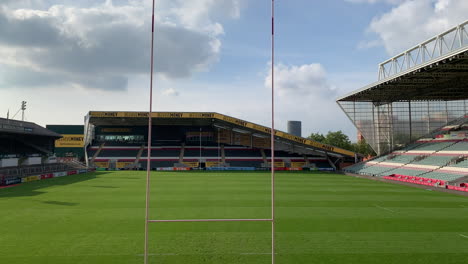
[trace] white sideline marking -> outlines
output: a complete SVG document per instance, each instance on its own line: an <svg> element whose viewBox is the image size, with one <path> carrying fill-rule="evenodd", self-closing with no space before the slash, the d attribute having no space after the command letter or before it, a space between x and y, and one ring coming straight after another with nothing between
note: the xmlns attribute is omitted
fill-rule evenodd
<svg viewBox="0 0 468 264"><path fill-rule="evenodd" d="M388 211L394 213L395 213L397 212L388 208L383 207L378 205L375 205L375 207Z"/></svg>
<svg viewBox="0 0 468 264"><path fill-rule="evenodd" d="M271 253L240 253L240 255L270 255L273 253L269 252ZM275 254L277 254L276 252Z"/></svg>
<svg viewBox="0 0 468 264"><path fill-rule="evenodd" d="M182 254L176 253L148 253L148 256L177 256ZM233 255L270 255L273 253L258 253L250 252L246 252L244 253L230 254ZM191 253L187 255L219 255L216 253ZM137 256L144 256L144 254L137 254ZM275 255L277 254L276 252Z"/></svg>
<svg viewBox="0 0 468 264"><path fill-rule="evenodd" d="M461 237L468 238L468 236L461 234L459 234Z"/></svg>
<svg viewBox="0 0 468 264"><path fill-rule="evenodd" d="M180 254L172 253L148 253L148 256L167 256L178 255ZM144 256L144 254L137 254L137 256Z"/></svg>

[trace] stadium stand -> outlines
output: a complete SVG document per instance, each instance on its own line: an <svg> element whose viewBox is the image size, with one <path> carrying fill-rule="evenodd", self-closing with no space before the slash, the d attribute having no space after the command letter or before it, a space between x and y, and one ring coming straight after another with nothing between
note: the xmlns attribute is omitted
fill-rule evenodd
<svg viewBox="0 0 468 264"><path fill-rule="evenodd" d="M55 157L54 148L56 140L60 139L61 135L40 126L34 123L0 118L0 185L9 185L24 182L54 177L54 173L58 176L63 176L72 170L74 174L87 169L82 164L78 163L62 163Z"/></svg>
<svg viewBox="0 0 468 264"><path fill-rule="evenodd" d="M241 120L215 113L176 113L153 113L155 116L153 126L151 158L150 168L203 168L208 167L266 169L270 168L271 157L270 148L270 140L267 128ZM90 112L85 119L85 139L86 159L89 164L100 169L145 169L148 156L146 147L148 138L147 131L147 117L147 113L133 112ZM275 153L275 167L279 169L292 169L296 170L307 169L335 170L341 161L351 162L355 160L355 153L277 131L278 140Z"/></svg>
<svg viewBox="0 0 468 264"><path fill-rule="evenodd" d="M345 172L369 175L399 180L407 180L416 183L427 183L413 177L423 177L436 180L449 186L455 186L463 182L468 172L464 161L468 155L468 92L466 85L468 58L468 43L462 37L467 21L426 41L414 46L379 64L378 80L366 86L338 98L337 103L346 114L379 157L344 169ZM439 52L428 53L427 46L431 46ZM446 44L446 39L451 39L452 46ZM414 178L398 178L397 175Z"/></svg>
<svg viewBox="0 0 468 264"><path fill-rule="evenodd" d="M468 122L467 118L462 118L463 122L458 121L458 125L445 126L432 133L433 138L426 138L418 140L401 149L365 162L359 163L344 169L345 172L382 177L386 179L401 181L405 181L417 184L423 184L438 185L447 185L460 184L458 181L468 175L468 135L465 130L468 126ZM403 178L401 177L419 177L417 178ZM435 180L435 182L428 180Z"/></svg>

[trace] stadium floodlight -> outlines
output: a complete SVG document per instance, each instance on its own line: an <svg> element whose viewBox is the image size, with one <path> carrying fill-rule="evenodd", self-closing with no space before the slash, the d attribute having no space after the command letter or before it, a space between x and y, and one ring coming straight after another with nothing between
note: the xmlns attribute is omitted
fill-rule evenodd
<svg viewBox="0 0 468 264"><path fill-rule="evenodd" d="M154 63L154 26L155 0L152 0L152 25L151 38L150 89L148 128L148 146L147 165L146 188L145 215L145 231L144 254L144 263L148 264L148 223L169 222L271 222L271 263L275 264L275 167L274 162L270 162L271 178L271 218L255 219L189 219L163 219L157 220L149 218L150 183L151 167L150 168L151 156L152 108L153 77ZM275 141L274 128L275 112L274 89L274 47L275 42L274 25L274 16L275 12L274 5L275 7L274 0L271 0L271 72L272 76L271 81L271 131L270 135L271 143L271 161L275 161ZM234 128L233 131L241 133L250 133L246 131Z"/></svg>
<svg viewBox="0 0 468 264"><path fill-rule="evenodd" d="M24 112L26 109L26 104L27 102L26 101L22 101L21 103L22 117L22 121L24 121Z"/></svg>

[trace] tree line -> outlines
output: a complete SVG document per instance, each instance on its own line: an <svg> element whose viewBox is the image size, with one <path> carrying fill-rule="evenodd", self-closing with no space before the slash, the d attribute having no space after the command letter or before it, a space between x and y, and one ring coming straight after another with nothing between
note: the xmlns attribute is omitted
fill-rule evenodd
<svg viewBox="0 0 468 264"><path fill-rule="evenodd" d="M326 144L338 147L344 149L359 153L365 156L375 156L376 154L370 146L364 139L356 143L352 143L347 135L340 130L335 132L329 131L326 135L319 133L312 133L308 138L315 141Z"/></svg>

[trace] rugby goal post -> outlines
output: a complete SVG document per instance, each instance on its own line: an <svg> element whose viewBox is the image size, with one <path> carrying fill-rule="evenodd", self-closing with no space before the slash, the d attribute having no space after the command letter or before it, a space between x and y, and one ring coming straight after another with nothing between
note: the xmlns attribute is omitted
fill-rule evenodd
<svg viewBox="0 0 468 264"><path fill-rule="evenodd" d="M155 5L155 0L152 0L152 22L151 38L150 81L148 127L148 147L147 164L146 187L145 214L144 262L144 264L148 264L148 257L149 253L148 242L148 223L175 222L271 222L271 263L275 264L275 170L274 166L275 156L275 140L274 136L275 118L274 81L275 37L274 24L275 4L274 0L271 0L271 129L270 133L271 143L271 158L270 162L271 178L271 218L261 219L176 219L149 219L150 198L151 154L152 126L152 120L153 104L152 100L153 96L153 82L154 60L154 27Z"/></svg>

